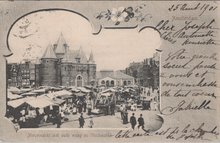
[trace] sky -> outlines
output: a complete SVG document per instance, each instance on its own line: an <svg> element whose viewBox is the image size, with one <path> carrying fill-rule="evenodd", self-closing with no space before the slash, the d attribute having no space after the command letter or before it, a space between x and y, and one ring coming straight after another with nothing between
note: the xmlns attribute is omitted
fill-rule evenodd
<svg viewBox="0 0 220 143"><path fill-rule="evenodd" d="M93 51L95 61L97 65L97 70L109 69L114 70L119 70L124 69L132 62L140 62L147 58L152 57L156 50L161 44L159 33L154 30L150 28L144 30L140 32L136 29L102 29L98 35L92 35L92 27L90 23L85 19L79 15L70 12L64 11L48 11L46 12L39 12L28 15L17 21L10 31L8 41L9 47L13 53L13 55L7 58L9 63L15 62L19 62L25 58L40 58L44 52L48 44L54 44L58 39L61 33L62 33L71 50L76 50L82 47L88 58L91 51Z"/></svg>

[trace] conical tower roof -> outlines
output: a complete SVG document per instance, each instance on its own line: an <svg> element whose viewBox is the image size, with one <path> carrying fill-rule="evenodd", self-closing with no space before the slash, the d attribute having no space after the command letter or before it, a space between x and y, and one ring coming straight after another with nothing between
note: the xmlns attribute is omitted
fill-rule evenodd
<svg viewBox="0 0 220 143"><path fill-rule="evenodd" d="M94 58L92 50L89 57L89 63L95 63Z"/></svg>
<svg viewBox="0 0 220 143"><path fill-rule="evenodd" d="M61 33L59 38L56 44L55 53L65 53L67 45L67 44L62 33Z"/></svg>
<svg viewBox="0 0 220 143"><path fill-rule="evenodd" d="M81 46L80 48L77 52L76 50L75 58L80 58L80 63L87 63L87 58Z"/></svg>
<svg viewBox="0 0 220 143"><path fill-rule="evenodd" d="M42 57L43 58L57 58L55 53L51 44L49 44L44 53Z"/></svg>

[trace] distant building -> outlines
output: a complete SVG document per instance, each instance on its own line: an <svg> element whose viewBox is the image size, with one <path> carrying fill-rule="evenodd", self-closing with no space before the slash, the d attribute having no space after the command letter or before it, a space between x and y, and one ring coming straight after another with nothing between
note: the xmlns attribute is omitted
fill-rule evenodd
<svg viewBox="0 0 220 143"><path fill-rule="evenodd" d="M107 87L122 86L133 85L134 83L134 77L128 75L120 71L107 70L103 70L98 72L97 71L96 78L97 76L97 81L98 85L103 85Z"/></svg>
<svg viewBox="0 0 220 143"><path fill-rule="evenodd" d="M8 85L16 87L16 86L21 87L21 86L25 87L34 86L39 86L39 64L32 60L24 60L20 62L22 63L11 63L7 64L7 73Z"/></svg>
<svg viewBox="0 0 220 143"><path fill-rule="evenodd" d="M134 77L135 79L135 83L138 85L146 87L159 88L159 53L155 53L152 58L147 58L142 62L136 62L130 63L129 67L128 67L125 69L125 73L129 75Z"/></svg>

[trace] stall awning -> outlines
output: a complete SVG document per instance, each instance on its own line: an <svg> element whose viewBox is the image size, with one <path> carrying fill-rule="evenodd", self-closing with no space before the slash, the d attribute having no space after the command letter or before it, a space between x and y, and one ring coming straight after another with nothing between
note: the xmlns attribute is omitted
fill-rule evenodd
<svg viewBox="0 0 220 143"><path fill-rule="evenodd" d="M32 90L31 88L24 88L20 89L22 92L28 92Z"/></svg>
<svg viewBox="0 0 220 143"><path fill-rule="evenodd" d="M116 92L116 90L112 88L108 88L110 89L105 89L107 90L102 91L102 93L111 92Z"/></svg>
<svg viewBox="0 0 220 143"><path fill-rule="evenodd" d="M55 97L60 97L69 95L67 96L69 96L73 95L72 92L66 90L62 90L60 91L59 91L52 93Z"/></svg>
<svg viewBox="0 0 220 143"><path fill-rule="evenodd" d="M90 90L89 90L83 87L78 87L76 88L82 92L88 93L92 91Z"/></svg>
<svg viewBox="0 0 220 143"><path fill-rule="evenodd" d="M11 100L22 98L23 97L17 94L13 94L10 92L8 92L7 97L10 101Z"/></svg>
<svg viewBox="0 0 220 143"><path fill-rule="evenodd" d="M9 86L8 91L15 94L21 94L23 92L21 90L15 87L10 87Z"/></svg>
<svg viewBox="0 0 220 143"><path fill-rule="evenodd" d="M21 96L33 96L38 94L33 92L32 92L29 92L21 94Z"/></svg>
<svg viewBox="0 0 220 143"><path fill-rule="evenodd" d="M71 91L75 92L79 92L80 90L76 88L78 87L73 86L68 87L72 90Z"/></svg>
<svg viewBox="0 0 220 143"><path fill-rule="evenodd" d="M66 101L61 99L55 98L50 100L52 101L52 102L57 105L58 105L62 104Z"/></svg>
<svg viewBox="0 0 220 143"><path fill-rule="evenodd" d="M28 102L26 103L35 108L43 108L51 105L55 105L54 104L53 102L48 100L45 98L37 98L33 100L29 100L25 102Z"/></svg>
<svg viewBox="0 0 220 143"><path fill-rule="evenodd" d="M36 93L45 93L46 91L46 89L36 89L38 90L34 90L31 92Z"/></svg>
<svg viewBox="0 0 220 143"><path fill-rule="evenodd" d="M75 93L73 94L80 97L81 96L87 95L85 93L79 92L77 93Z"/></svg>
<svg viewBox="0 0 220 143"><path fill-rule="evenodd" d="M25 103L25 101L22 97L22 99L18 99L10 101L8 101L8 106L10 106L14 108L16 108L20 106Z"/></svg>

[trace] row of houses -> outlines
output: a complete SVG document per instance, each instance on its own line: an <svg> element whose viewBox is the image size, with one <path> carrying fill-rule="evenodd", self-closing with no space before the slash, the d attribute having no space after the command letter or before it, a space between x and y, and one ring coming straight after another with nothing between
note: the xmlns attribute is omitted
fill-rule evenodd
<svg viewBox="0 0 220 143"><path fill-rule="evenodd" d="M7 72L8 86L17 87L31 87L29 86L36 87L43 86L47 86L49 85L42 84L41 79L40 70L40 66L39 61L35 60L29 61L31 60L25 60L21 63L13 63L7 64ZM106 70L102 70L100 71L96 71L95 79L89 83L83 82L81 81L81 83L76 83L84 79L78 79L59 85L62 86L76 86L81 87L79 86L95 85L108 87L121 86L132 85L136 82L135 81L134 77L128 75L120 71ZM75 81L75 84L71 83Z"/></svg>
<svg viewBox="0 0 220 143"><path fill-rule="evenodd" d="M134 77L135 81L136 84L140 86L146 87L150 87L154 89L159 89L159 63L160 57L158 52L157 52L152 55L154 56L150 58L146 58L144 61L140 62L136 62L130 63L130 65L125 69L124 73L133 77Z"/></svg>

